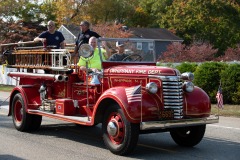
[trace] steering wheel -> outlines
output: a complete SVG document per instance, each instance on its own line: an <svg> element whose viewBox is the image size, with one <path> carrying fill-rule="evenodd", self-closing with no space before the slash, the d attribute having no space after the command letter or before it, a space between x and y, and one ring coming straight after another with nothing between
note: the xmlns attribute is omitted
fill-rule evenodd
<svg viewBox="0 0 240 160"><path fill-rule="evenodd" d="M142 59L143 59L141 55L137 54L132 54L130 55L129 55L122 60L123 61L142 61Z"/></svg>

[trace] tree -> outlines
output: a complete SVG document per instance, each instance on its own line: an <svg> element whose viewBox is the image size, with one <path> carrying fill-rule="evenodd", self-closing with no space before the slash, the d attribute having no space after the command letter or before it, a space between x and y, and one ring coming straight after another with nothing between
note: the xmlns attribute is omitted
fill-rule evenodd
<svg viewBox="0 0 240 160"><path fill-rule="evenodd" d="M37 36L44 30L47 28L45 28L37 23L38 22L27 22L27 23L23 21L11 22L7 22L1 21L0 26L1 30L2 29L0 33L1 37L0 43L15 43L21 41L31 41ZM5 27L6 26L8 27Z"/></svg>
<svg viewBox="0 0 240 160"><path fill-rule="evenodd" d="M0 16L4 18L0 20L0 43L10 43L21 41L19 40L26 41L33 40L37 35L45 29L44 27L39 24L43 21L44 16L42 11L41 10L40 5L36 4L35 3L34 5L32 1L24 0L9 0L7 1L0 1Z"/></svg>
<svg viewBox="0 0 240 160"><path fill-rule="evenodd" d="M41 4L40 5L40 10L41 16L42 18L38 21L40 22L41 20L41 23L46 24L48 24L46 23L50 20L56 21L57 15L57 8L55 4L53 3L55 2L49 1L45 1ZM57 22L56 22L58 24L62 24Z"/></svg>
<svg viewBox="0 0 240 160"><path fill-rule="evenodd" d="M53 12L55 16L56 14L56 20L58 24L61 24L78 23L80 22L84 14L85 16L84 6L88 6L89 3L90 5L91 0L80 0L82 1L76 0L70 0L72 1L66 0L61 0L57 1L53 1L52 3L54 7L55 6L56 9Z"/></svg>
<svg viewBox="0 0 240 160"><path fill-rule="evenodd" d="M139 6L140 7L136 7L134 13L131 17L127 19L126 24L127 22L127 25L131 26L146 27L147 27L153 22L151 16L145 11L144 10L144 9Z"/></svg>
<svg viewBox="0 0 240 160"><path fill-rule="evenodd" d="M229 48L225 51L224 55L218 57L217 60L222 61L240 61L240 53L239 55L240 51L240 44L239 46L238 44L236 48Z"/></svg>
<svg viewBox="0 0 240 160"><path fill-rule="evenodd" d="M125 17L129 14L129 9L131 9L131 5L127 5L130 4L125 0L114 0L116 1L108 0L96 0L98 1L93 1L89 3L90 5L86 7L85 8L86 13L93 23L102 23L118 21L121 23L123 22Z"/></svg>
<svg viewBox="0 0 240 160"><path fill-rule="evenodd" d="M127 38L133 35L132 34L132 33L127 30L125 30L121 27L124 25L120 24L98 24L94 26L93 29L95 31L100 35L103 37L116 38Z"/></svg>
<svg viewBox="0 0 240 160"><path fill-rule="evenodd" d="M239 32L240 24L240 6L233 1L219 0L184 0L175 0L171 6L167 6L167 12L162 14L162 15L158 17L160 27L167 28L172 30L176 30L177 35L184 38L186 44L189 44L195 41L202 42L207 42L214 45L213 46L219 49L219 53L222 54L229 47L234 47L240 40L240 30Z"/></svg>
<svg viewBox="0 0 240 160"><path fill-rule="evenodd" d="M23 20L25 22L37 21L41 21L42 19L40 15L40 9L39 5L28 2L20 1L21 5L18 6L14 12L14 16L18 18L17 19Z"/></svg>
<svg viewBox="0 0 240 160"><path fill-rule="evenodd" d="M161 23L162 15L166 14L167 10L168 12L168 7L172 5L173 1L174 0L160 0L162 1L156 0L139 0L139 8L140 6L143 10L148 16L148 22L147 27L159 27L159 23Z"/></svg>
<svg viewBox="0 0 240 160"><path fill-rule="evenodd" d="M7 21L11 20L13 15L14 15L13 11L18 7L19 7L19 5L16 0L10 0L6 1L0 1L0 17L4 19L6 21Z"/></svg>
<svg viewBox="0 0 240 160"><path fill-rule="evenodd" d="M213 48L213 46L212 45L207 43L201 44L199 44L195 43L187 46L187 45L179 43L180 42L175 42L167 46L167 51L166 51L158 58L162 61L167 62L199 62L210 61L215 60L215 59L214 55L216 54L218 50Z"/></svg>

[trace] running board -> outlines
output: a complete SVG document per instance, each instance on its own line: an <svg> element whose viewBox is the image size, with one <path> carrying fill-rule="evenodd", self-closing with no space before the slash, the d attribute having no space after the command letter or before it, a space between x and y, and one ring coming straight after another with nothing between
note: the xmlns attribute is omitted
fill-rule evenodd
<svg viewBox="0 0 240 160"><path fill-rule="evenodd" d="M70 122L79 124L83 125L92 126L93 124L94 123L90 120L93 118L86 116L66 116L58 114L55 114L53 113L40 110L36 110L28 109L28 113L30 114L34 114L48 117L57 119Z"/></svg>

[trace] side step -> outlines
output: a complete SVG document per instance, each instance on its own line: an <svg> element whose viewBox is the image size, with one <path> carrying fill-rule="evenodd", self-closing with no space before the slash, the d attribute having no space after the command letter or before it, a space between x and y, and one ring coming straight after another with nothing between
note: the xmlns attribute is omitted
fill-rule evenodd
<svg viewBox="0 0 240 160"><path fill-rule="evenodd" d="M31 114L35 114L44 116L57 119L70 122L79 124L84 125L91 126L95 123L92 122L92 118L87 116L68 116L57 114L56 114L49 112L40 110L36 110L28 109L28 113Z"/></svg>

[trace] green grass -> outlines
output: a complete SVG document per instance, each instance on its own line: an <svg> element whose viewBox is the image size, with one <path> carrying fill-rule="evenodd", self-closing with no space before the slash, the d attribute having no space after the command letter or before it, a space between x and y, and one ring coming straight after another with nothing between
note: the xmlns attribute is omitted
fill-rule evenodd
<svg viewBox="0 0 240 160"><path fill-rule="evenodd" d="M6 85L0 84L0 91L11 92L14 87L15 86L10 85Z"/></svg>
<svg viewBox="0 0 240 160"><path fill-rule="evenodd" d="M218 109L216 105L217 104L212 104L212 110L211 108L212 114L217 114L221 116L232 117L236 117L240 118L240 105L227 105L229 104L224 105L224 108L223 109L219 109L218 111Z"/></svg>

